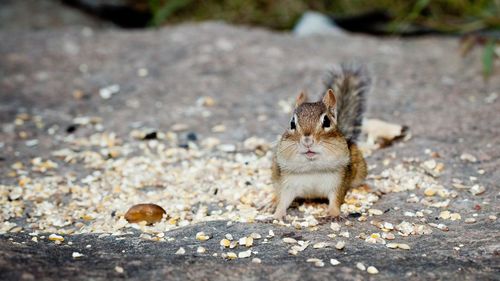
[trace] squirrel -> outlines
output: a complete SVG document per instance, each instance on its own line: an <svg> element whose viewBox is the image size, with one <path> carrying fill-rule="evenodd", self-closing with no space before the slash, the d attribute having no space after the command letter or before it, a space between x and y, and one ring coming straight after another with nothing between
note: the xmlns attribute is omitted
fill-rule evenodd
<svg viewBox="0 0 500 281"><path fill-rule="evenodd" d="M302 91L296 99L295 108L287 130L282 135L275 148L272 164L272 177L277 203L274 218L281 219L286 215L286 211L295 198L325 198L329 199L328 214L331 218L340 219L340 208L349 189L361 185L367 175L367 167L361 151L356 144L361 128L366 96L371 86L371 79L364 67L353 64L343 64L328 73L324 82L326 89L322 100L317 102L307 102L307 95Z"/></svg>

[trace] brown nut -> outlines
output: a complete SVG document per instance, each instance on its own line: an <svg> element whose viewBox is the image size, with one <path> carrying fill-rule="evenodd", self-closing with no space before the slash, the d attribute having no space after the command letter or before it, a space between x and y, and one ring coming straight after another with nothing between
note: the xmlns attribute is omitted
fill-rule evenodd
<svg viewBox="0 0 500 281"><path fill-rule="evenodd" d="M125 219L130 223L136 223L144 221L149 225L153 224L160 221L166 212L163 208L155 204L138 204L133 206L129 209L125 215Z"/></svg>

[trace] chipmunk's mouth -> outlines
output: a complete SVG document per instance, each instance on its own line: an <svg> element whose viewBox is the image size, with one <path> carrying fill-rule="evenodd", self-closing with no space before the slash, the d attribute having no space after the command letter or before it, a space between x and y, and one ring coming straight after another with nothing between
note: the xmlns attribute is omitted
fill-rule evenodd
<svg viewBox="0 0 500 281"><path fill-rule="evenodd" d="M312 159L319 153L317 153L313 151L309 150L303 153L306 157L306 158L311 159Z"/></svg>

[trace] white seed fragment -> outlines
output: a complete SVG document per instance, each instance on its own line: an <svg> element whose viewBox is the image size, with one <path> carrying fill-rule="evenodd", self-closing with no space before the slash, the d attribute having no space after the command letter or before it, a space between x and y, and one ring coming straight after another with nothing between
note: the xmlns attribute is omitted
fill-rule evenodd
<svg viewBox="0 0 500 281"><path fill-rule="evenodd" d="M330 226L331 229L336 232L340 231L341 227L340 224L336 223L337 222L332 222Z"/></svg>
<svg viewBox="0 0 500 281"><path fill-rule="evenodd" d="M210 237L210 236L207 235L203 232L198 232L196 235L196 239L200 241L205 241L211 238Z"/></svg>
<svg viewBox="0 0 500 281"><path fill-rule="evenodd" d="M477 158L471 154L467 153L463 153L460 157L461 160L470 162L472 163L477 162Z"/></svg>
<svg viewBox="0 0 500 281"><path fill-rule="evenodd" d="M225 234L225 238L228 240L232 241L233 240L233 236L230 234Z"/></svg>
<svg viewBox="0 0 500 281"><path fill-rule="evenodd" d="M489 218L491 220L495 221L497 218L498 217L494 215L490 215Z"/></svg>
<svg viewBox="0 0 500 281"><path fill-rule="evenodd" d="M251 262L253 263L260 264L262 262L260 258L253 258Z"/></svg>
<svg viewBox="0 0 500 281"><path fill-rule="evenodd" d="M120 273L124 273L124 271L123 267L119 266L115 266L115 268L114 268L116 272L122 274Z"/></svg>
<svg viewBox="0 0 500 281"><path fill-rule="evenodd" d="M476 221L476 219L474 218L468 218L463 222L470 224L477 222Z"/></svg>
<svg viewBox="0 0 500 281"><path fill-rule="evenodd" d="M228 259L236 259L238 256L237 257L236 253L232 252L228 252L226 256Z"/></svg>
<svg viewBox="0 0 500 281"><path fill-rule="evenodd" d="M50 234L48 238L51 241L57 241L61 242L65 240L64 239L62 236L55 234Z"/></svg>
<svg viewBox="0 0 500 281"><path fill-rule="evenodd" d="M343 241L339 241L335 244L335 248L339 250L340 250L344 249L345 245L345 242Z"/></svg>
<svg viewBox="0 0 500 281"><path fill-rule="evenodd" d="M200 253L201 254L206 252L206 248L200 246L200 247L197 248L197 253Z"/></svg>
<svg viewBox="0 0 500 281"><path fill-rule="evenodd" d="M359 262L356 264L356 267L360 270L365 271L366 269L365 265L363 263Z"/></svg>
<svg viewBox="0 0 500 281"><path fill-rule="evenodd" d="M246 250L248 251L243 251L238 253L238 258L246 258L251 256L251 250Z"/></svg>
<svg viewBox="0 0 500 281"><path fill-rule="evenodd" d="M313 248L318 249L324 248L328 246L329 245L325 242L320 242L315 244L314 243Z"/></svg>
<svg viewBox="0 0 500 281"><path fill-rule="evenodd" d="M176 252L175 254L177 255L181 255L185 254L186 251L185 250L183 247L180 247Z"/></svg>
<svg viewBox="0 0 500 281"><path fill-rule="evenodd" d="M340 264L340 262L336 259L330 259L330 264L335 266L336 265Z"/></svg>
<svg viewBox="0 0 500 281"><path fill-rule="evenodd" d="M383 213L383 211L378 209L369 209L368 212L369 214L374 215L382 215Z"/></svg>
<svg viewBox="0 0 500 281"><path fill-rule="evenodd" d="M379 272L376 267L372 266L370 266L367 268L367 272L370 274L378 274Z"/></svg>
<svg viewBox="0 0 500 281"><path fill-rule="evenodd" d="M78 252L73 252L72 255L73 258L78 258L84 256L84 255Z"/></svg>
<svg viewBox="0 0 500 281"><path fill-rule="evenodd" d="M485 187L481 185L476 184L472 186L469 191L474 195L480 195L484 193L486 189L485 188Z"/></svg>
<svg viewBox="0 0 500 281"><path fill-rule="evenodd" d="M223 239L220 241L220 245L227 248L228 247L230 246L231 243L232 242L227 239Z"/></svg>
<svg viewBox="0 0 500 281"><path fill-rule="evenodd" d="M263 237L258 233L251 233L250 236L251 237L254 239L260 239Z"/></svg>
<svg viewBox="0 0 500 281"><path fill-rule="evenodd" d="M298 243L297 242L297 240L293 238L289 237L286 237L281 240L285 243L292 244Z"/></svg>

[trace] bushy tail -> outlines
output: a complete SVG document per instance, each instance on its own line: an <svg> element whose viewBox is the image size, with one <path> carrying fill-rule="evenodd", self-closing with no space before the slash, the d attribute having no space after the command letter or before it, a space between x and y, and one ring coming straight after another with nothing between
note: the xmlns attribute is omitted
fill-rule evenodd
<svg viewBox="0 0 500 281"><path fill-rule="evenodd" d="M363 115L365 108L365 102L366 96L370 89L371 83L371 79L365 68L359 65L353 64L344 64L329 72L323 81L327 89L333 89L337 102L337 121L339 129L350 144L356 142L361 130Z"/></svg>

